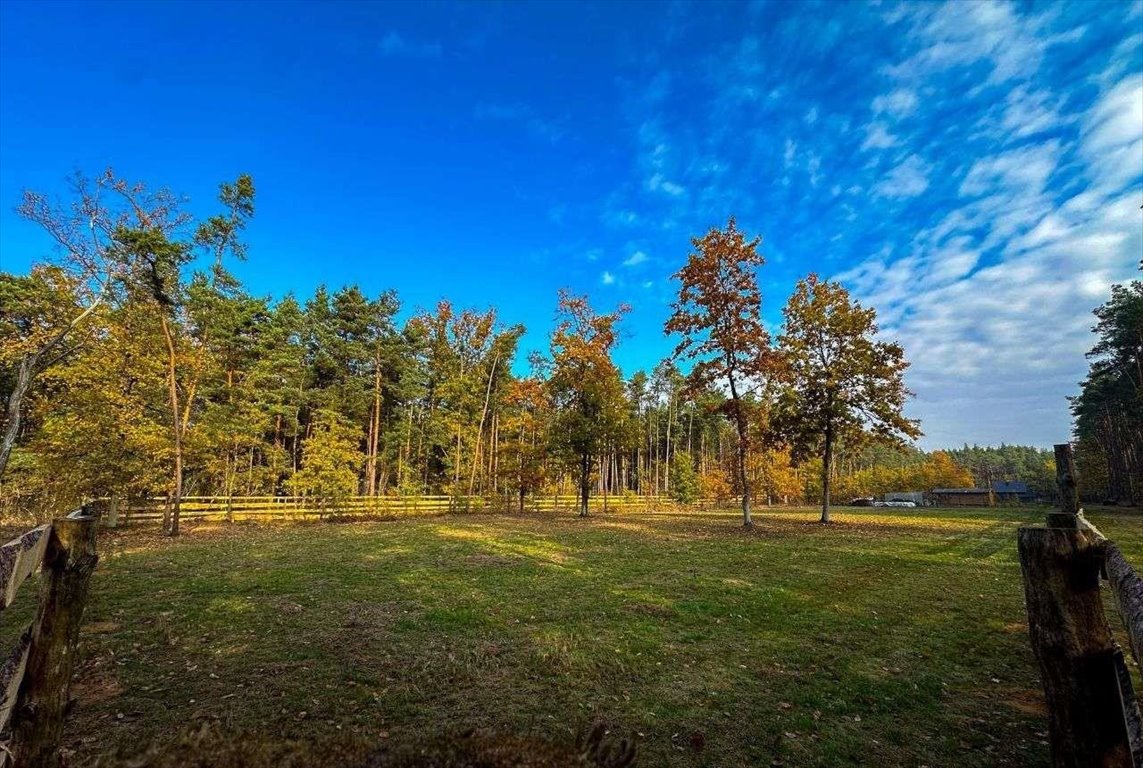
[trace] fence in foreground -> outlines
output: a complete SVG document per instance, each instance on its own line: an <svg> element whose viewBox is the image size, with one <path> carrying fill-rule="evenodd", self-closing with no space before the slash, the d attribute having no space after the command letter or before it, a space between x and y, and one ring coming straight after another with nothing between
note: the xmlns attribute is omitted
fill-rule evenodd
<svg viewBox="0 0 1143 768"><path fill-rule="evenodd" d="M1062 511L1048 513L1045 527L1023 527L1017 533L1032 648L1038 661L1049 714L1051 761L1057 768L1087 766L1143 768L1143 723L1124 654L1116 642L1104 610L1101 579L1105 580L1127 633L1128 641L1137 664L1143 664L1143 581L1126 560L1118 548L1085 519L1079 505L1071 445L1054 446Z"/></svg>
<svg viewBox="0 0 1143 768"><path fill-rule="evenodd" d="M521 512L519 497L498 497L426 495L422 496L354 496L333 501L308 497L263 496L185 496L180 502L180 520L317 519L334 516L413 516L421 514ZM591 496L589 512L644 512L680 508L704 510L723 505L714 500L699 500L683 506L666 496ZM154 497L128 504L110 502L104 521L110 526L161 520L168 504L167 497ZM578 497L568 494L526 497L522 510L531 513L578 511Z"/></svg>
<svg viewBox="0 0 1143 768"><path fill-rule="evenodd" d="M34 768L57 764L57 752L69 699L70 681L89 579L98 559L95 550L96 518L87 507L53 522L34 528L0 547L0 613L12 604L21 585L34 574L41 573L35 617L23 632L0 666L0 768L14 764Z"/></svg>

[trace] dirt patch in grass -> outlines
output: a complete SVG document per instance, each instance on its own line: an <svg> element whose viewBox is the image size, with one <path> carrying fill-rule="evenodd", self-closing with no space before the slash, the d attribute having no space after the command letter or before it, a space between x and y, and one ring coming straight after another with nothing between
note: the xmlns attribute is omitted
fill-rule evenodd
<svg viewBox="0 0 1143 768"><path fill-rule="evenodd" d="M113 706L112 701L122 694L123 689L115 669L115 657L108 655L104 655L87 659L76 672L76 678L71 689L71 694L78 702L81 707Z"/></svg>
<svg viewBox="0 0 1143 768"><path fill-rule="evenodd" d="M1039 689L1028 688L1026 689L1016 689L1003 692L1002 702L1015 710L1023 713L1045 718L1049 717L1043 692Z"/></svg>
<svg viewBox="0 0 1143 768"><path fill-rule="evenodd" d="M394 602L373 603L363 602L355 602L344 605L341 614L340 627L347 629L379 629L389 627L401 615L401 610L398 604Z"/></svg>
<svg viewBox="0 0 1143 768"><path fill-rule="evenodd" d="M629 614L659 618L668 618L673 616L677 613L672 607L648 603L628 603L623 606L623 610Z"/></svg>

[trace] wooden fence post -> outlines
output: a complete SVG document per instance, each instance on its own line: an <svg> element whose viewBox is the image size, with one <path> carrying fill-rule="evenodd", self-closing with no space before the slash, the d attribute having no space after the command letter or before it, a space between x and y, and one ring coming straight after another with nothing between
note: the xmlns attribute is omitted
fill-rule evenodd
<svg viewBox="0 0 1143 768"><path fill-rule="evenodd" d="M1075 515L1081 513L1076 476L1076 471L1072 446L1068 443L1054 445L1054 452L1056 468L1056 476L1061 514Z"/></svg>
<svg viewBox="0 0 1143 768"><path fill-rule="evenodd" d="M64 518L54 521L45 553L38 610L32 627L31 645L13 717L11 745L17 765L38 768L56 765L58 748L69 700L69 690L80 626L85 605L90 577L98 559L95 549L97 519L93 516Z"/></svg>
<svg viewBox="0 0 1143 768"><path fill-rule="evenodd" d="M1123 655L1114 642L1103 610L1099 579L1105 548L1076 528L1020 528L1018 538L1032 648L1038 661L1049 713L1049 730L1053 765L1059 768L1089 766L1132 766L1131 755L1120 695L1119 670Z"/></svg>
<svg viewBox="0 0 1143 768"><path fill-rule="evenodd" d="M1126 670L1123 655L1113 638L1100 595L1100 576L1106 559L1108 542L1086 524L1079 504L1074 460L1070 444L1055 445L1061 511L1048 513L1046 528L1022 527L1017 534L1032 649L1038 661L1049 714L1049 733L1052 761L1055 768L1134 766L1130 726L1139 719L1137 705L1130 694L1125 698L1122 672Z"/></svg>

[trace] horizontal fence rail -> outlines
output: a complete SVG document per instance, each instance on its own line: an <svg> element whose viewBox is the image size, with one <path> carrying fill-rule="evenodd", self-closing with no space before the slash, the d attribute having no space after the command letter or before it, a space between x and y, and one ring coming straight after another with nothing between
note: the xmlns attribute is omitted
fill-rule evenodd
<svg viewBox="0 0 1143 768"><path fill-rule="evenodd" d="M389 516L462 512L519 512L519 497L424 495L420 496L358 496L333 499L293 496L185 496L180 501L180 520L235 520L269 518L317 518L335 516ZM594 496L589 500L589 512L641 512L674 508L705 509L720 505L716 500L699 500L683 506L670 497ZM108 505L114 512L104 514L104 521L113 525L162 520L169 503L168 497L154 497L121 505ZM525 512L573 511L578 509L578 497L567 495L526 497L523 508Z"/></svg>
<svg viewBox="0 0 1143 768"><path fill-rule="evenodd" d="M27 578L40 568L50 535L51 525L45 524L27 532L0 547L0 609L8 607L12 603L19 588Z"/></svg>

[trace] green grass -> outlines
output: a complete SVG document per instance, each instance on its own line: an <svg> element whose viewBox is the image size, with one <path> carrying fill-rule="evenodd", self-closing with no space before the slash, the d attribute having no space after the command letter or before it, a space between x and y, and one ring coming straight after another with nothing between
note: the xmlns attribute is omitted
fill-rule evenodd
<svg viewBox="0 0 1143 768"><path fill-rule="evenodd" d="M102 750L145 742L202 720L288 738L351 732L393 741L472 728L567 739L589 723L602 720L639 741L640 766L1047 765L1046 717L1027 635L1015 541L1016 526L1043 519L1040 510L870 510L839 510L837 525L819 526L813 510L777 510L759 514L754 532L744 532L732 514L571 517L453 516L370 523L199 527L172 543L138 530L106 535L88 609L74 710L65 736L74 766L91 762ZM1135 562L1143 562L1143 517L1100 513L1091 517Z"/></svg>

